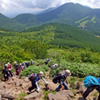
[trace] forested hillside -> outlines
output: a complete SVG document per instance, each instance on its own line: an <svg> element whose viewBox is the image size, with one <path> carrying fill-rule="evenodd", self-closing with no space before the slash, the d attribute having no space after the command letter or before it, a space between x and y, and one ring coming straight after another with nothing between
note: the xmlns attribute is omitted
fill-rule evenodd
<svg viewBox="0 0 100 100"><path fill-rule="evenodd" d="M91 57L90 57L91 53L96 51L100 52L100 48L99 44L100 42L100 38L96 36L95 35L93 32L88 31L79 29L79 28L74 27L63 24L46 24L38 27L28 29L22 32L17 32L9 30L3 29L1 29L0 34L0 58L1 60L4 59L4 61L10 60L12 62L15 60L20 61L27 60L32 58L35 59L46 58L48 54L47 51L48 49L53 48L60 48L64 49L77 48L83 48L83 50L84 52L84 49L92 51L91 52L89 55L87 54L90 60ZM71 58L72 60L76 60L77 56L75 59L74 56L74 55L71 54L72 57ZM79 61L81 61L81 58L79 58ZM97 61L98 63L100 62L98 61ZM99 57L95 58L96 59ZM93 62L92 60L91 62ZM76 50L77 52L77 49Z"/></svg>

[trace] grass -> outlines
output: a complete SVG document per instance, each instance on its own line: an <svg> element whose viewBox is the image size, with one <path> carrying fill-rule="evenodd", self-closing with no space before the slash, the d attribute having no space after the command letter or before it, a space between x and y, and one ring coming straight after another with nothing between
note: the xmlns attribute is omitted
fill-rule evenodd
<svg viewBox="0 0 100 100"><path fill-rule="evenodd" d="M18 98L14 99L17 100L23 100L24 97L27 96L27 93L20 93Z"/></svg>
<svg viewBox="0 0 100 100"><path fill-rule="evenodd" d="M57 91L49 91L43 90L44 96L43 100L46 100L47 98L47 96L49 93L56 94Z"/></svg>
<svg viewBox="0 0 100 100"><path fill-rule="evenodd" d="M75 23L79 23L84 20L88 18L88 16L84 18L75 22Z"/></svg>

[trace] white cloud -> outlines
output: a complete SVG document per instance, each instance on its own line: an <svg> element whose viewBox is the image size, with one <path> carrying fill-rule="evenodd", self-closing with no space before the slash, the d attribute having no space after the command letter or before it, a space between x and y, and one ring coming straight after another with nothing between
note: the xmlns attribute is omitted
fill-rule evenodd
<svg viewBox="0 0 100 100"><path fill-rule="evenodd" d="M34 13L39 12L46 9L50 7L56 7L61 5L65 3L71 2L75 3L79 3L83 5L92 7L93 8L100 8L100 0L0 0L0 12L5 15L7 16L10 15L8 16L12 15L16 15L22 13Z"/></svg>

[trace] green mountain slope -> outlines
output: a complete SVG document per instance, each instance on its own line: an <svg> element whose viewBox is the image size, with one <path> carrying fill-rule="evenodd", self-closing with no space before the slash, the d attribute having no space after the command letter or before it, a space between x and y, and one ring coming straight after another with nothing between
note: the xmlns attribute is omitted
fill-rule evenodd
<svg viewBox="0 0 100 100"><path fill-rule="evenodd" d="M79 27L85 30L100 31L100 13L99 15L100 9L93 9L83 6L79 4L69 3L67 3L55 9L45 13L37 14L39 15L29 14L21 14L17 16L16 17L11 19L6 17L2 15L2 17L0 14L0 21L1 25L0 27L9 28L9 29L18 30L23 30L30 27L34 27L47 23L60 23L69 25Z"/></svg>
<svg viewBox="0 0 100 100"><path fill-rule="evenodd" d="M22 14L14 18L14 21L15 19L18 23L23 24L29 27L31 27L44 24L45 23L60 23L67 24L73 26L79 27L83 29L97 31L97 30L100 31L99 26L100 28L100 13L99 15L100 9L92 9L81 5L79 4L67 3L53 10L46 13L38 14L39 15L26 14ZM87 19L84 19L85 18ZM82 20L83 19L85 20ZM77 22L79 23L76 23Z"/></svg>

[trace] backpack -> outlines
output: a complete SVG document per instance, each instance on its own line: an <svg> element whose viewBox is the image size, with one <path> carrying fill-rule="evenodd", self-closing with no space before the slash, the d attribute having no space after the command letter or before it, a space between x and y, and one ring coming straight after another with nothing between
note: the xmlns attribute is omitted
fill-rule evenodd
<svg viewBox="0 0 100 100"><path fill-rule="evenodd" d="M28 77L30 81L35 81L35 80L37 76L37 74L33 74L35 73L32 74Z"/></svg>
<svg viewBox="0 0 100 100"><path fill-rule="evenodd" d="M61 74L58 74L54 75L54 76L52 80L54 84L55 83L56 84L59 80L60 82L61 76Z"/></svg>
<svg viewBox="0 0 100 100"><path fill-rule="evenodd" d="M93 76L86 76L84 80L84 83L85 87L89 87L93 85L99 85L99 83L97 79Z"/></svg>
<svg viewBox="0 0 100 100"><path fill-rule="evenodd" d="M97 79L100 84L100 76L98 79L97 77Z"/></svg>

